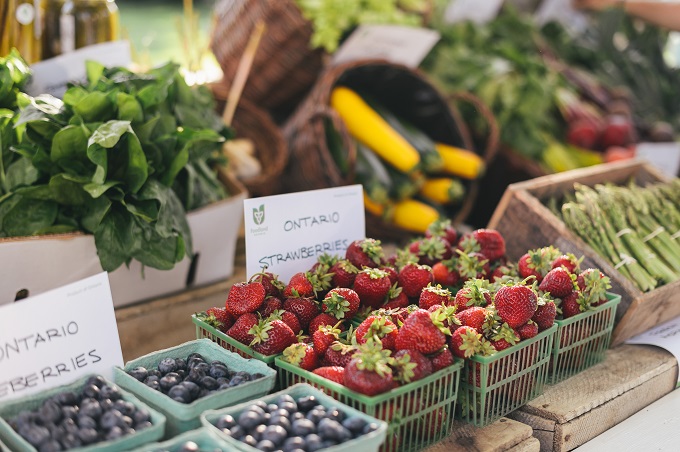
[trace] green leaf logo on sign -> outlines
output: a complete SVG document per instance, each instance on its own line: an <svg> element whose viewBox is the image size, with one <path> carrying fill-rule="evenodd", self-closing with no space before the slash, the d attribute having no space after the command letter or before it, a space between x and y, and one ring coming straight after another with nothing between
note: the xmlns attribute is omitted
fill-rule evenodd
<svg viewBox="0 0 680 452"><path fill-rule="evenodd" d="M257 208L253 208L253 219L256 225L260 225L263 224L265 218L264 205L264 203Z"/></svg>

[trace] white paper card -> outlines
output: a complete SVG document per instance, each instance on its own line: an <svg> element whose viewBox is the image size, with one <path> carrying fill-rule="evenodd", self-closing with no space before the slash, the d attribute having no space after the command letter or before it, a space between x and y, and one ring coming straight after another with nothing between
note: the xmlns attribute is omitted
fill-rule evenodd
<svg viewBox="0 0 680 452"><path fill-rule="evenodd" d="M46 60L31 65L32 75L31 80L27 86L26 92L34 97L41 94L49 94L61 98L66 91L68 82L81 82L86 80L86 71L85 62L89 60L98 62L108 67L120 66L127 67L131 64L131 52L129 42L125 41L113 41L89 46Z"/></svg>
<svg viewBox="0 0 680 452"><path fill-rule="evenodd" d="M341 46L333 56L333 65L363 59L383 59L398 64L413 68L417 68L425 57L440 38L439 32L429 29L414 27L391 25L360 25Z"/></svg>
<svg viewBox="0 0 680 452"><path fill-rule="evenodd" d="M308 270L316 261L318 256L325 253L344 256L346 249L352 241L365 238L365 222L363 200L363 190L361 185L347 186L256 198L244 199L244 212L247 277L257 273L265 266L285 283L297 272Z"/></svg>
<svg viewBox="0 0 680 452"><path fill-rule="evenodd" d="M453 0L448 5L444 14L444 20L448 23L454 23L466 21L471 21L478 24L483 24L492 20L496 17L503 3L503 0Z"/></svg>
<svg viewBox="0 0 680 452"><path fill-rule="evenodd" d="M653 143L638 143L636 146L636 158L645 159L658 169L671 178L678 177L680 169L680 143L674 142Z"/></svg>
<svg viewBox="0 0 680 452"><path fill-rule="evenodd" d="M82 280L5 306L0 307L0 403L69 383L87 374L96 373L109 379L113 377L112 367L124 365L107 273L100 273Z"/></svg>
<svg viewBox="0 0 680 452"><path fill-rule="evenodd" d="M540 26L552 21L555 21L563 25L569 31L573 34L581 34L589 25L588 18L584 13L576 9L572 6L572 2L563 0L544 0L535 15L535 19Z"/></svg>
<svg viewBox="0 0 680 452"><path fill-rule="evenodd" d="M680 360L680 317L667 321L643 333L628 339L626 343L631 344L652 345L660 347L674 355L677 360ZM680 383L680 374L677 381Z"/></svg>

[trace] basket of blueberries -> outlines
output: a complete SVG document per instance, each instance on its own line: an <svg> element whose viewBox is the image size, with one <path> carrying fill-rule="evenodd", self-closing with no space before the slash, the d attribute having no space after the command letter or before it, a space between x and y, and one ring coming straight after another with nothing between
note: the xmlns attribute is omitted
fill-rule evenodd
<svg viewBox="0 0 680 452"><path fill-rule="evenodd" d="M181 434L170 439L160 442L148 444L134 450L134 452L225 452L229 450L229 445L215 432L211 429L201 427Z"/></svg>
<svg viewBox="0 0 680 452"><path fill-rule="evenodd" d="M166 349L153 352L126 363L124 368L114 368L115 382L129 391L165 415L167 419L165 438L169 438L200 426L200 416L204 411L228 406L265 395L271 391L275 383L276 371L256 359L246 359L221 347L208 339L199 339Z"/></svg>
<svg viewBox="0 0 680 452"><path fill-rule="evenodd" d="M9 450L16 452L53 451L76 449L83 451L113 451L126 450L160 439L163 435L165 424L165 416L146 405L133 395L98 375L89 375L66 385L60 386L0 405L0 437Z"/></svg>
<svg viewBox="0 0 680 452"><path fill-rule="evenodd" d="M213 429L229 444L229 449L248 452L260 451L293 450L340 452L359 450L363 452L377 451L386 438L387 424L339 402L308 384L296 384L282 391L263 397L259 400L246 402L224 409L207 411L201 417L201 421L204 426Z"/></svg>

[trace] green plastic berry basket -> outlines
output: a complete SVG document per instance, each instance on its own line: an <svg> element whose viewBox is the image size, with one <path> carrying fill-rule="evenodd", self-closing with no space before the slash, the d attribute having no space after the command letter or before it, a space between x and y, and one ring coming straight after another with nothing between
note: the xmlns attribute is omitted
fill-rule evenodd
<svg viewBox="0 0 680 452"><path fill-rule="evenodd" d="M189 441L196 443L200 451L210 452L218 450L223 451L231 450L229 444L218 435L213 429L209 429L205 427L201 427L196 429L188 431L163 442L157 442L146 445L134 450L133 452L178 452L185 443Z"/></svg>
<svg viewBox="0 0 680 452"><path fill-rule="evenodd" d="M475 356L465 359L461 375L457 417L463 421L481 427L492 423L516 409L543 392L547 380L552 346L557 325L553 324L550 328L531 338L490 356Z"/></svg>
<svg viewBox="0 0 680 452"><path fill-rule="evenodd" d="M246 359L221 347L208 339L197 339L180 345L148 354L126 363L124 368L115 367L114 372L115 382L132 393L163 414L167 419L165 435L166 439L200 426L200 415L203 411L234 405L243 401L257 398L270 392L276 383L276 371L257 359ZM199 353L209 362L217 360L225 363L231 371L245 371L249 373L262 373L264 377L235 386L198 399L191 403L186 404L176 401L159 391L152 389L125 372L141 366L148 369L157 367L164 358L185 358L193 352Z"/></svg>
<svg viewBox="0 0 680 452"><path fill-rule="evenodd" d="M284 388L297 383L307 383L321 390L331 397L368 415L387 422L388 428L386 441L380 451L412 451L419 450L432 443L439 441L450 433L453 423L462 361L458 360L452 365L425 378L396 388L388 392L374 396L369 396L355 392L339 384L277 358L276 364L279 369L279 385Z"/></svg>
<svg viewBox="0 0 680 452"><path fill-rule="evenodd" d="M576 374L602 361L609 346L614 324L617 307L621 300L621 295L607 293L607 302L591 310L576 315L567 319L556 319L555 322L558 326L553 345L550 367L549 384L555 384Z"/></svg>
<svg viewBox="0 0 680 452"><path fill-rule="evenodd" d="M194 315L192 315L192 320L196 327L196 335L197 339L207 338L218 344L225 349L235 353L245 358L254 358L261 361L274 368L274 361L276 357L280 355L263 355L255 351L251 348L241 343L229 336L199 319Z"/></svg>
<svg viewBox="0 0 680 452"><path fill-rule="evenodd" d="M14 452L38 452L35 448L17 433L9 424L9 420L24 410L33 410L40 407L45 400L64 391L71 391L78 392L91 375L87 375L71 383L46 390L33 395L7 402L0 405L0 440L3 441L7 450ZM161 439L164 433L166 422L166 417L117 384L120 388L123 400L133 403L136 407L146 409L150 415L151 426L147 428L115 440L100 442L86 447L78 448L78 452L113 452L132 449L145 444ZM109 384L113 384L109 380L105 380Z"/></svg>
<svg viewBox="0 0 680 452"><path fill-rule="evenodd" d="M337 445L323 449L324 452L369 452L378 451L385 440L388 428L386 423L337 400L308 384L296 384L285 389L262 398L265 403L273 403L280 395L287 394L296 399L307 396L314 396L320 404L327 408L336 407L350 417L359 417L370 423L377 423L379 428L369 433ZM246 452L254 452L259 450L222 433L214 424L219 417L229 413L235 418L253 403L246 402L236 406L220 410L208 411L201 416L201 421L203 425L215 431L227 441L230 446L229 450L234 450Z"/></svg>

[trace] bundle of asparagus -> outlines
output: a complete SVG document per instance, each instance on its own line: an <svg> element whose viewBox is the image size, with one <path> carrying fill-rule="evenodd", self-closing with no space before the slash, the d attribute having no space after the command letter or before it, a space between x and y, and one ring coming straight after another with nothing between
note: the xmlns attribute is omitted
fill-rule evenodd
<svg viewBox="0 0 680 452"><path fill-rule="evenodd" d="M652 184L644 187L631 183L626 186L603 184L592 187L576 184L574 196L566 200L555 213L561 216L566 225L643 292L652 291L655 287L680 279L680 178L669 182Z"/></svg>

